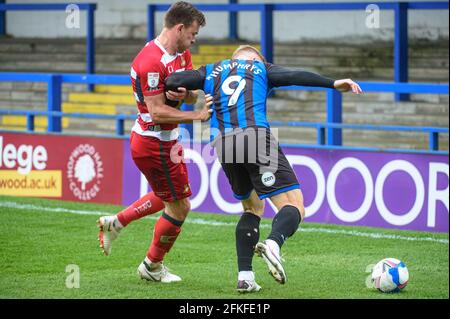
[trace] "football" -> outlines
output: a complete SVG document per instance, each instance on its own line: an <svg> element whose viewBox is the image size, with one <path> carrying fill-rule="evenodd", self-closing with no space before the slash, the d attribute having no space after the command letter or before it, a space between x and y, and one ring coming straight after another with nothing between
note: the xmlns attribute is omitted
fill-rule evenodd
<svg viewBox="0 0 450 319"><path fill-rule="evenodd" d="M393 258L385 258L377 263L373 268L371 278L372 276L372 280L373 286L382 292L399 292L407 286L409 278L409 273L405 263L397 259Z"/></svg>

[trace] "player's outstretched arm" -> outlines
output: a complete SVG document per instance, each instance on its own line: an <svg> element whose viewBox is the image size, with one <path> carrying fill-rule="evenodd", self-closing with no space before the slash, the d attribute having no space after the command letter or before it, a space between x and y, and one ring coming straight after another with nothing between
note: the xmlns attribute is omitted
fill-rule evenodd
<svg viewBox="0 0 450 319"><path fill-rule="evenodd" d="M302 70L293 70L272 64L268 64L267 68L270 87L276 87L296 85L301 86L312 86L336 89L343 92L351 91L359 95L362 91L358 84L350 79L334 80L315 73Z"/></svg>

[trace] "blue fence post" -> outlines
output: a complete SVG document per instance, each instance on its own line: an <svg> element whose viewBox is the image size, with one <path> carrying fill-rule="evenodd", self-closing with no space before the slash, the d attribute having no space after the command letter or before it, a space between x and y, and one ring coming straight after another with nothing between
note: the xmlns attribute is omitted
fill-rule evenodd
<svg viewBox="0 0 450 319"><path fill-rule="evenodd" d="M61 112L61 101L62 79L62 75L51 75L48 81L48 94L47 92L48 107L47 108L48 112ZM48 116L48 127L47 132L61 132L62 128L61 123L61 117L50 114Z"/></svg>
<svg viewBox="0 0 450 319"><path fill-rule="evenodd" d="M403 2L395 3L395 9L394 11L395 19L394 58L394 82L408 82L408 3ZM409 94L399 93L395 93L395 101L405 101L409 100Z"/></svg>
<svg viewBox="0 0 450 319"><path fill-rule="evenodd" d="M0 10L0 36L2 36L6 35L6 11L4 11ZM0 4L4 4L5 2L5 0L0 0Z"/></svg>
<svg viewBox="0 0 450 319"><path fill-rule="evenodd" d="M27 131L29 132L33 132L35 128L35 115L33 114L28 114L27 117Z"/></svg>
<svg viewBox="0 0 450 319"><path fill-rule="evenodd" d="M261 27L261 50L267 61L273 63L273 5L269 4L263 4L260 9Z"/></svg>
<svg viewBox="0 0 450 319"><path fill-rule="evenodd" d="M320 145L325 145L325 140L326 142L325 136L326 138L325 129L323 126L319 125L317 128L317 144Z"/></svg>
<svg viewBox="0 0 450 319"><path fill-rule="evenodd" d="M193 137L193 124L180 124L180 128L184 128L183 129L188 131L189 132L189 136L192 141ZM184 111L193 111L194 109L194 105L192 104L188 104L184 103L181 107L180 109ZM184 136L182 136L182 139L184 140L187 138Z"/></svg>
<svg viewBox="0 0 450 319"><path fill-rule="evenodd" d="M147 15L147 41L150 41L154 39L155 35L155 18L156 6L151 4L149 6L148 4Z"/></svg>
<svg viewBox="0 0 450 319"><path fill-rule="evenodd" d="M116 135L123 136L124 134L124 127L125 119L121 117L117 117L116 120Z"/></svg>
<svg viewBox="0 0 450 319"><path fill-rule="evenodd" d="M238 38L238 13L233 11L230 11L229 16L229 39L233 40L237 40ZM229 0L229 4L237 4L238 2L238 0Z"/></svg>
<svg viewBox="0 0 450 319"><path fill-rule="evenodd" d="M429 135L429 149L433 151L438 151L439 149L439 137L438 132L432 131Z"/></svg>
<svg viewBox="0 0 450 319"><path fill-rule="evenodd" d="M87 55L87 71L86 69L87 74L95 74L95 29L94 16L96 5L89 5L87 12L87 35L86 39ZM93 93L94 88L94 84L88 84L88 91Z"/></svg>
<svg viewBox="0 0 450 319"><path fill-rule="evenodd" d="M327 123L338 123L338 124L342 123L342 93L336 90L331 89L327 91ZM342 130L339 128L327 128L327 145L334 145L338 146L342 145Z"/></svg>

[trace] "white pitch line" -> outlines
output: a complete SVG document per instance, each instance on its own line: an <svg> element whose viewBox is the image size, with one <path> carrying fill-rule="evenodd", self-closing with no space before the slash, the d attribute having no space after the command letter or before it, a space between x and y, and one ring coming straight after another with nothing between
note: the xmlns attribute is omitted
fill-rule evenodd
<svg viewBox="0 0 450 319"><path fill-rule="evenodd" d="M346 230L335 230L326 228L308 227L302 227L298 231L313 233L318 233L335 234L378 239L393 239L411 241L423 241L434 242L444 244L448 244L450 240L428 237L416 237L395 235L378 233L365 232ZM34 210L48 212L67 213L81 215L95 215L99 216L104 215L110 215L112 212L102 211L88 211L51 207L40 206L29 204L23 204L12 202L0 202L0 207L11 208L25 210ZM230 222L210 221L199 218L188 218L185 222L199 225L218 226L235 226L235 223ZM264 223L260 228L269 228L272 226ZM150 219L157 219L153 216L149 216Z"/></svg>
<svg viewBox="0 0 450 319"><path fill-rule="evenodd" d="M26 210L24 209L33 210L44 211L49 212L68 213L82 215L102 215L109 214L111 213L96 211L88 211L76 210L61 208L56 208L40 206L29 204L23 204L12 202L0 202L0 207L19 209Z"/></svg>

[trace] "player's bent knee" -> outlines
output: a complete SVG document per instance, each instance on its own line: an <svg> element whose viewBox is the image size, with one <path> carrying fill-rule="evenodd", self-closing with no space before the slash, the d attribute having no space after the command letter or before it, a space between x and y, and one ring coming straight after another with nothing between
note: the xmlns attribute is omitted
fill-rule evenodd
<svg viewBox="0 0 450 319"><path fill-rule="evenodd" d="M172 202L165 202L166 209L166 213L172 217L176 219L181 221L185 219L187 216L191 208L190 200L187 198L184 199Z"/></svg>
<svg viewBox="0 0 450 319"><path fill-rule="evenodd" d="M303 205L295 203L291 203L287 202L283 207L290 206L295 207L298 212L299 215L301 220L303 220L305 216L305 210Z"/></svg>
<svg viewBox="0 0 450 319"><path fill-rule="evenodd" d="M180 209L180 213L184 215L185 216L187 216L191 208L191 205L189 199L186 198L181 201Z"/></svg>
<svg viewBox="0 0 450 319"><path fill-rule="evenodd" d="M265 202L263 201L246 200L242 201L243 208L245 212L248 212L261 217L263 215L265 206Z"/></svg>
<svg viewBox="0 0 450 319"><path fill-rule="evenodd" d="M292 190L287 193L287 199L290 205L291 205L297 208L301 217L302 221L304 219L305 215L305 210L303 202L303 195L300 189L295 189L297 190Z"/></svg>
<svg viewBox="0 0 450 319"><path fill-rule="evenodd" d="M302 203L299 207L298 205L297 208L299 211L301 218L302 221L305 217L305 209Z"/></svg>

